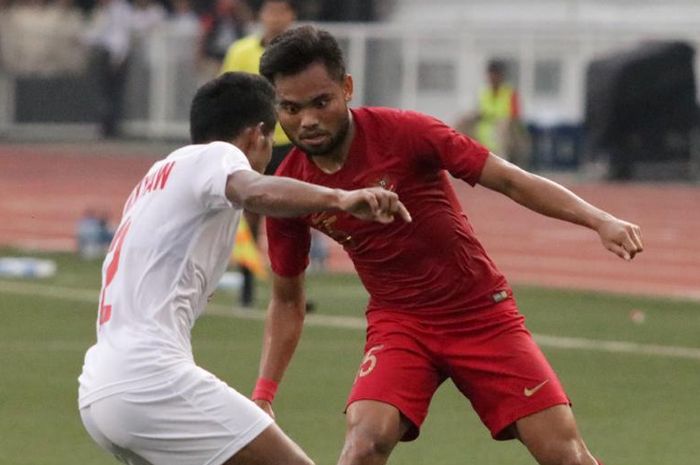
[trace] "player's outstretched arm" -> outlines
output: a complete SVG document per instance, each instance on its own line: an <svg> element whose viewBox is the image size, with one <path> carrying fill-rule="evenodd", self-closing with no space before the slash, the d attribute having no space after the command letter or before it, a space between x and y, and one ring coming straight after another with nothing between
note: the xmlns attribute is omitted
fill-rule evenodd
<svg viewBox="0 0 700 465"><path fill-rule="evenodd" d="M620 257L629 260L643 250L640 228L636 225L619 219L585 201L566 188L550 180L523 170L491 153L482 171L479 184L502 193L526 207L541 214L588 227L596 231L605 247Z"/></svg>
<svg viewBox="0 0 700 465"><path fill-rule="evenodd" d="M405 221L411 221L410 215L395 193L381 188L369 188L350 191L339 189L332 189L284 177L261 175L253 171L237 171L229 176L226 187L226 195L229 200L247 210L269 216L289 217L327 210L340 210L345 211L361 219L386 223L392 222L397 214Z"/></svg>

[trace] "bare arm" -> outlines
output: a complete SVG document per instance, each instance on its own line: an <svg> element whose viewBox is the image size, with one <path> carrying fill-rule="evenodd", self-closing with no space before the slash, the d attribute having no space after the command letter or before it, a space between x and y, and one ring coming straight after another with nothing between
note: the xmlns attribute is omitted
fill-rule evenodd
<svg viewBox="0 0 700 465"><path fill-rule="evenodd" d="M269 216L287 217L298 216L324 210L340 210L345 211L361 219L390 223L397 214L407 221L411 221L410 215L395 193L379 188L371 188L348 191L340 189L332 189L284 177L261 175L253 171L237 171L229 176L226 186L226 195L229 200L247 210Z"/></svg>
<svg viewBox="0 0 700 465"><path fill-rule="evenodd" d="M550 180L523 170L491 153L482 171L479 183L486 187L502 193L524 206L544 215L584 226L594 230L598 233L603 244L606 248L627 261L643 250L640 230L638 226L619 219L585 201L566 188Z"/></svg>
<svg viewBox="0 0 700 465"><path fill-rule="evenodd" d="M298 276L289 278L274 274L271 299L269 304L265 326L260 364L259 376L279 383L294 353L301 335L305 316L304 273ZM256 403L271 415L273 415L270 401L258 399Z"/></svg>

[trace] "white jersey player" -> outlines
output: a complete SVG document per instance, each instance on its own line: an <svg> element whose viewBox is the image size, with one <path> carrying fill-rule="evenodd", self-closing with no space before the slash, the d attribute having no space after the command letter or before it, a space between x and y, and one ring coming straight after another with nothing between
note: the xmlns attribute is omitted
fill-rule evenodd
<svg viewBox="0 0 700 465"><path fill-rule="evenodd" d="M312 464L307 455L276 426L273 419L242 395L194 363L189 335L226 267L243 208L265 215L293 216L331 209L344 210L361 219L390 222L397 214L410 222L410 216L394 193L378 188L353 191L333 190L284 178L260 175L270 158L272 129L275 124L272 87L261 77L240 73L227 73L201 87L193 101L191 115L192 144L174 151L164 159L155 163L126 200L122 218L103 265L97 324L97 343L88 350L79 383L79 406L84 425L94 441L127 464L180 465L261 464Z"/></svg>

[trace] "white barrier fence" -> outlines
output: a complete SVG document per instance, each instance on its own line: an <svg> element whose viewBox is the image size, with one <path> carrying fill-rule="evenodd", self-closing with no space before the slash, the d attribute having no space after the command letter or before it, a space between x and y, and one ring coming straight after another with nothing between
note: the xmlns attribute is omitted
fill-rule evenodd
<svg viewBox="0 0 700 465"><path fill-rule="evenodd" d="M522 98L524 115L527 120L540 125L581 122L583 118L586 68L592 59L651 40L681 40L700 48L700 30L693 25L663 24L653 27L630 24L564 24L504 23L489 25L466 22L459 26L424 25L419 27L396 24L323 24L338 37L345 52L349 70L354 75L356 91L354 105L384 105L424 111L451 123L461 114L475 108L477 91L483 83L485 62L494 57L508 60ZM165 25L134 50L125 102L124 127L126 134L139 137L187 139L189 101L203 78L196 67L196 37ZM27 105L43 106L29 92L17 93L23 78L0 71L0 135L63 130L96 131L96 125L83 122L73 123L52 119L25 121L22 116ZM696 56L696 76L699 61Z"/></svg>

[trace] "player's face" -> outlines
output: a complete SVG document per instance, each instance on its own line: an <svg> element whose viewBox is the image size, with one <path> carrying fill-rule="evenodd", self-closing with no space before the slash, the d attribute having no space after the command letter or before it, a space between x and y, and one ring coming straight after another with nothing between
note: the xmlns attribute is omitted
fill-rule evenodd
<svg viewBox="0 0 700 465"><path fill-rule="evenodd" d="M289 76L279 76L275 78L275 87L277 94L277 111L280 124L293 143L309 155L316 156L324 156L333 155L341 147L347 136L350 122L347 105L352 95L352 79L348 74L341 82L330 76L322 63L314 63L299 73Z"/></svg>

